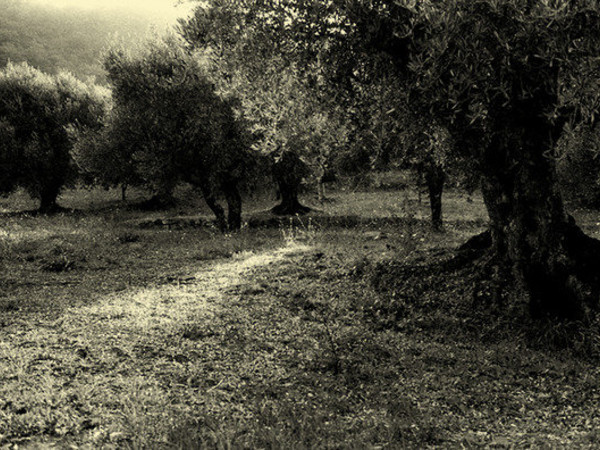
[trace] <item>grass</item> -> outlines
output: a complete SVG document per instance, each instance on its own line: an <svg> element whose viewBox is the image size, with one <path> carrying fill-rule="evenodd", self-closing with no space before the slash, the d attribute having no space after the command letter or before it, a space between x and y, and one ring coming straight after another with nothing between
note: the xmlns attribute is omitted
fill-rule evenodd
<svg viewBox="0 0 600 450"><path fill-rule="evenodd" d="M275 223L264 215L265 204L253 204L244 218L253 225L226 237L190 218L207 212L195 204L165 212L139 212L98 193L93 208L50 217L8 213L0 218L0 263L3 269L0 303L0 446L30 448L336 448L597 448L600 442L599 427L600 374L593 331L578 335L579 351L569 325L544 324L510 323L504 316L473 302L474 282L463 272L442 277L420 273L418 267L447 256L447 251L486 225L481 201L450 192L446 199L446 232L433 234L428 227L426 202L419 204L416 193L388 191L382 192L334 192L328 202L306 217ZM598 233L597 215L581 210L578 214L590 234ZM84 196L73 191L64 198L64 206L84 208ZM2 205L6 210L20 203L7 200Z"/></svg>

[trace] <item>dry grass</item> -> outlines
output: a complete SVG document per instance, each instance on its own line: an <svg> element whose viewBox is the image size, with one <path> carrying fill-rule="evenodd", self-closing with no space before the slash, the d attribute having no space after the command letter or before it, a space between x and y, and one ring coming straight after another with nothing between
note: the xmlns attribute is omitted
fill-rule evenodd
<svg viewBox="0 0 600 450"><path fill-rule="evenodd" d="M597 361L549 346L534 345L522 328L499 326L487 311L469 310L471 299L451 298L457 291L455 285L432 286L425 278L400 295L414 295L415 303L390 325L389 314L399 311L394 292L377 292L369 282L374 268L380 262L434 259L481 229L485 222L480 200L451 192L446 201L446 232L433 234L428 228L426 201L420 204L414 192L336 192L328 203L309 216L275 226L265 220L261 203L246 218L257 218L255 227L227 237L208 227L196 227L175 219L195 214L189 206L164 213L143 213L99 198L93 210L49 217L9 216L0 217L0 262L3 266L0 306L0 448L63 448L523 448L596 448L600 440L597 407L600 389ZM583 212L588 232L599 231L593 212ZM81 197L74 196L64 206L85 205ZM549 339L561 331L547 329ZM139 227L169 217L158 225Z"/></svg>

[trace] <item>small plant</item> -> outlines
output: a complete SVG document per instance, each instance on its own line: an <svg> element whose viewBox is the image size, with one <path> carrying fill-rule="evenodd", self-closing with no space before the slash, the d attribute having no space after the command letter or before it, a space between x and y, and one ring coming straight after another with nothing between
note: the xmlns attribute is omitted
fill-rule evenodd
<svg viewBox="0 0 600 450"><path fill-rule="evenodd" d="M42 270L49 272L62 272L69 271L75 268L75 264L74 261L70 260L67 255L60 255L53 259L44 261L41 266Z"/></svg>
<svg viewBox="0 0 600 450"><path fill-rule="evenodd" d="M39 258L41 270L48 272L63 272L70 271L76 268L78 263L85 262L86 258L85 255L77 251L73 246L66 243L58 243L53 245L50 249L42 250L41 249ZM32 258L32 260L39 259L37 258Z"/></svg>
<svg viewBox="0 0 600 450"><path fill-rule="evenodd" d="M317 232L316 228L311 219L310 216L305 224L299 215L297 215L289 218L289 224L287 228L281 228L281 231L283 239L287 244L291 244L299 242L307 242L311 243L315 241Z"/></svg>

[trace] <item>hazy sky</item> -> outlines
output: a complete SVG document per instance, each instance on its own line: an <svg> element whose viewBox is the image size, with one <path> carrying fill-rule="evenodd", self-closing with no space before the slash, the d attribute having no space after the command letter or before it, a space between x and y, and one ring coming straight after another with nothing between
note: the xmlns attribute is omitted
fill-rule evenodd
<svg viewBox="0 0 600 450"><path fill-rule="evenodd" d="M75 8L91 10L98 9L102 9L123 10L124 12L128 10L134 10L162 21L173 21L178 17L187 15L194 3L186 2L182 4L178 4L177 0L29 0L30 2L35 3L54 6L62 8Z"/></svg>

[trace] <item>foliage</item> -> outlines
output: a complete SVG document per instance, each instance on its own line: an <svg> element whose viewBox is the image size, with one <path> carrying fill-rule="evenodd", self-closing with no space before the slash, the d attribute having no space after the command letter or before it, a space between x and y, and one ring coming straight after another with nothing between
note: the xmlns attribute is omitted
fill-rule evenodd
<svg viewBox="0 0 600 450"><path fill-rule="evenodd" d="M15 186L14 181L18 172L17 160L18 150L15 134L15 129L10 123L3 119L0 123L0 192L6 194L14 190Z"/></svg>
<svg viewBox="0 0 600 450"><path fill-rule="evenodd" d="M264 64L274 63L272 67L264 70L261 78L252 80L247 74L239 73L231 80L227 89L241 97L241 112L252 125L252 131L259 138L252 148L259 153L277 158L285 151L295 152L315 171L320 161L330 161L337 150L343 148L347 143L348 130L342 120L340 112L334 108L327 108L317 102L300 77L297 69L293 67L282 68L281 62L274 59Z"/></svg>
<svg viewBox="0 0 600 450"><path fill-rule="evenodd" d="M210 59L212 76L220 91L233 94L240 98L239 113L251 123L253 131L258 138L253 147L260 155L269 155L276 163L283 152L292 152L299 156L314 174L333 162L336 154L348 145L349 126L339 105L326 101L321 92L319 69L316 64L306 64L289 56L289 47L295 45L294 41L288 39L280 25L281 14L287 14L285 9L273 11L255 4L214 1L197 7L193 16L187 20L180 22L180 33L190 47L201 51Z"/></svg>
<svg viewBox="0 0 600 450"><path fill-rule="evenodd" d="M567 199L575 202L579 205L589 207L600 207L600 145L598 133L598 127L580 126L574 129L568 128L557 144L557 167L560 186Z"/></svg>
<svg viewBox="0 0 600 450"><path fill-rule="evenodd" d="M111 154L112 161L121 161L125 167L117 175L122 183L140 180L159 195L170 195L178 181L187 181L207 191L218 190L223 183L235 183L244 177L250 167L251 159L247 151L251 141L243 121L236 118L233 113L234 99L219 97L207 75L200 58L187 53L174 38L162 42L156 41L134 51L117 48L110 50L104 62L113 91L114 107L108 122L99 141L107 140L108 149L102 144L90 148L100 153L92 158L98 159L103 154Z"/></svg>
<svg viewBox="0 0 600 450"><path fill-rule="evenodd" d="M77 164L84 182L89 185L100 184L106 188L120 185L124 187L131 186L140 186L144 184L136 169L136 162L133 157L135 150L135 143L127 138L127 130L118 129L120 122L116 118L118 112L111 108L110 112L104 119L100 128L96 130L90 130L79 132L77 136L73 151L74 158ZM114 143L118 139L119 144Z"/></svg>
<svg viewBox="0 0 600 450"><path fill-rule="evenodd" d="M410 48L404 59L398 58L394 61L413 77L407 77L411 106L420 108L420 113L437 118L463 141L478 137L480 145L460 146L474 157L493 136L510 133L510 129L498 129L499 118L512 114L522 114L526 106L537 108L533 114L543 116L560 129L567 113L577 110L579 117L592 117L598 103L595 87L594 65L598 36L595 2L531 2L516 0L502 2L485 0L474 2L454 0L441 2L398 2L394 5L360 10L367 13L363 21L384 21L382 26L393 27Z"/></svg>
<svg viewBox="0 0 600 450"><path fill-rule="evenodd" d="M56 199L64 184L74 177L76 172L70 153L73 145L73 135L77 129L98 127L104 111L106 93L100 88L82 83L69 74L47 75L25 64L16 65L10 64L0 73L0 132L4 135L1 157L7 164L2 183L2 193L9 193L19 186L23 187L34 197L40 200L42 209L54 208Z"/></svg>
<svg viewBox="0 0 600 450"><path fill-rule="evenodd" d="M352 125L352 141L354 153L363 150L370 154L370 168L381 169L388 167L393 163L400 164L406 161L410 146L402 144L402 140L412 129L408 128L407 113L400 100L400 91L401 87L398 78L384 74L371 83L367 84L352 83L353 92L352 104L348 112Z"/></svg>

